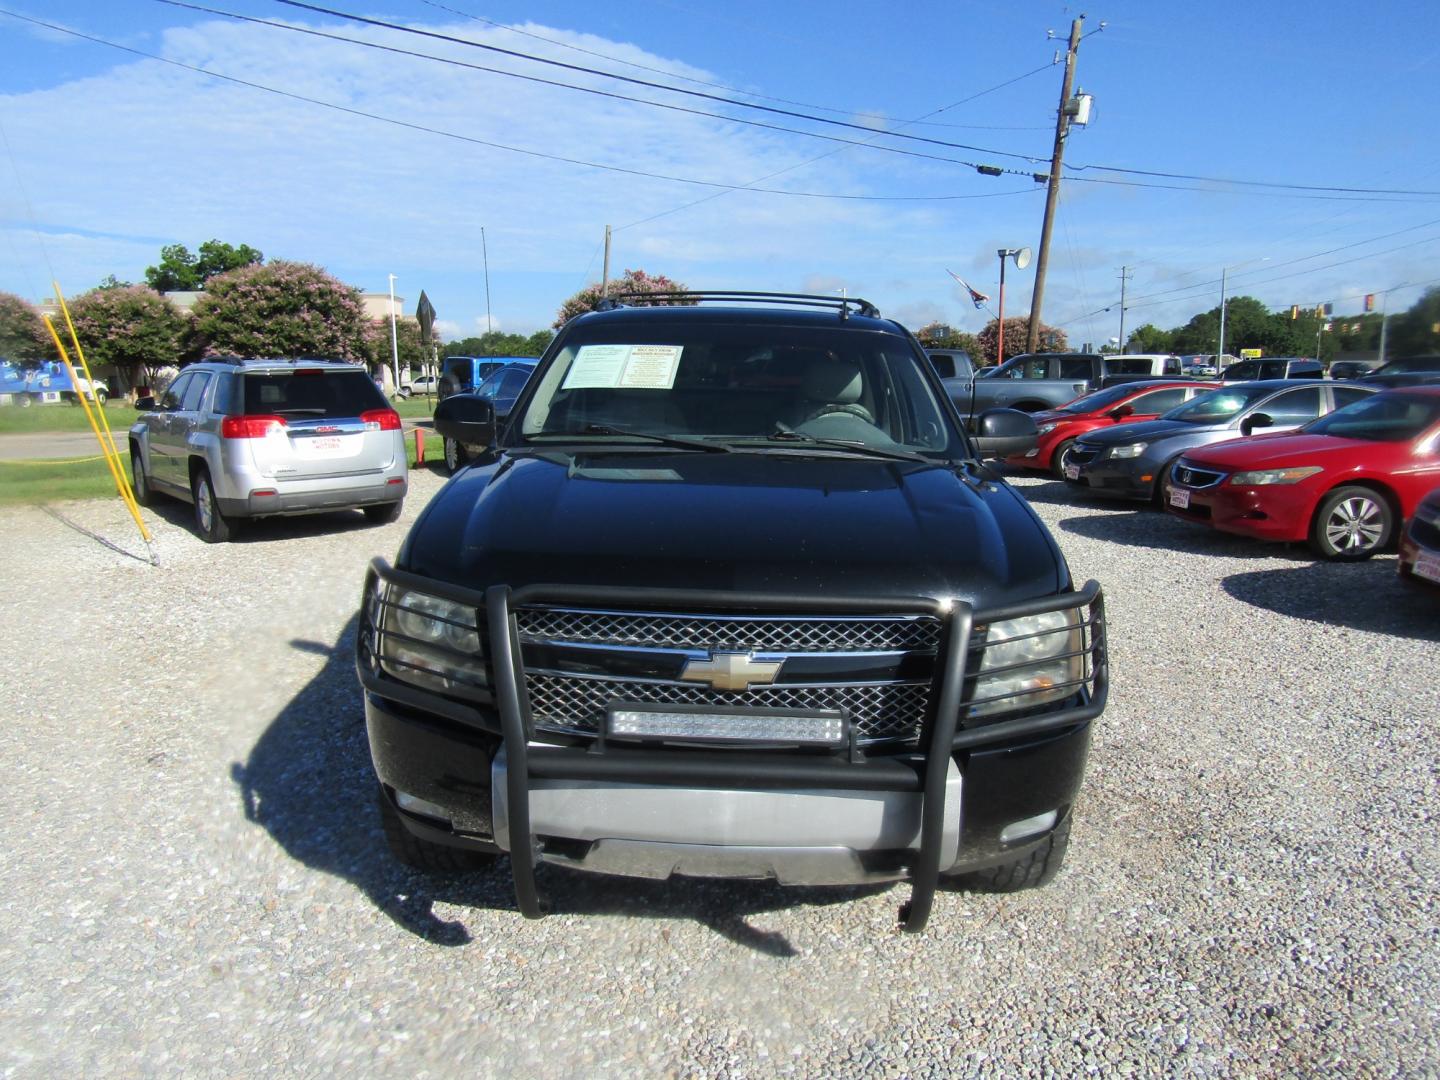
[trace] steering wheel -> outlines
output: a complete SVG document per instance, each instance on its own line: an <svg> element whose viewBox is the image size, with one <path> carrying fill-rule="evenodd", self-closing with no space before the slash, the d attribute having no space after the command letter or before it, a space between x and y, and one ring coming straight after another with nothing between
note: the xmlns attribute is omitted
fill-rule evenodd
<svg viewBox="0 0 1440 1080"><path fill-rule="evenodd" d="M875 423L873 416L864 406L857 403L832 403L823 406L808 417L806 423L825 416L838 414L854 416L872 425Z"/></svg>

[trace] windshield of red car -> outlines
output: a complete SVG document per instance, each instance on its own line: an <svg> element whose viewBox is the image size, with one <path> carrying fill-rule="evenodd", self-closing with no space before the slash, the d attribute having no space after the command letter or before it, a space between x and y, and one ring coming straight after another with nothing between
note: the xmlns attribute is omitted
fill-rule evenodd
<svg viewBox="0 0 1440 1080"><path fill-rule="evenodd" d="M1137 392L1133 385L1117 385L1090 393L1078 398L1059 408L1054 411L1075 414L1088 413L1114 405Z"/></svg>
<svg viewBox="0 0 1440 1080"><path fill-rule="evenodd" d="M1376 441L1401 442L1413 439L1440 422L1440 397L1431 395L1386 393L1370 397L1335 411L1301 428L1306 434L1319 434L1342 438Z"/></svg>

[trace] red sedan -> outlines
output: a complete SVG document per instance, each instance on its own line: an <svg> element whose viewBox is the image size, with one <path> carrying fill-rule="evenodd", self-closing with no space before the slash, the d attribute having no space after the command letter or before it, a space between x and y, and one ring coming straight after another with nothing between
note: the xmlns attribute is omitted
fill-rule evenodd
<svg viewBox="0 0 1440 1080"><path fill-rule="evenodd" d="M1166 482L1166 507L1172 514L1229 532L1275 541L1307 541L1322 558L1348 560L1365 559L1394 542L1399 524L1413 516L1424 495L1440 482L1440 385L1385 391L1331 413L1296 431L1227 441L1185 453L1174 466Z"/></svg>
<svg viewBox="0 0 1440 1080"><path fill-rule="evenodd" d="M1089 393L1055 409L1032 414L1040 435L1036 447L1026 454L1006 457L1006 463L1013 466L1050 471L1056 478L1063 478L1064 460L1076 438L1090 431L1120 423L1152 420L1200 394L1215 389L1217 383L1169 380L1139 383L1125 383Z"/></svg>

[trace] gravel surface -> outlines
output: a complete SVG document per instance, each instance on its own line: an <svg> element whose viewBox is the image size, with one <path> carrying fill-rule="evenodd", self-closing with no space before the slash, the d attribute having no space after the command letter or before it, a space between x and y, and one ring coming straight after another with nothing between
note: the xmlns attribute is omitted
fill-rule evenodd
<svg viewBox="0 0 1440 1080"><path fill-rule="evenodd" d="M151 514L161 566L152 568L125 512L112 500L7 511L0 523L6 566L0 648L9 660L0 736L5 772L0 819L0 1067L7 1076L330 1074L354 1068L385 1075L939 1076L977 1074L1415 1075L1440 1072L1440 923L1436 913L1440 598L1400 587L1391 556L1346 567L1216 534L1147 510L1084 502L1053 481L1017 480L1055 531L1078 579L1096 576L1107 586L1114 678L1111 706L1098 727L1067 869L1046 889L1005 897L942 892L925 936L898 936L894 916L909 887L807 890L718 882L645 883L543 871L559 914L528 924L515 913L505 868L464 881L424 882L384 854L349 644L365 561L392 553L439 478L420 473L401 523L371 528L358 514L262 523L230 547L202 545L178 503Z"/></svg>

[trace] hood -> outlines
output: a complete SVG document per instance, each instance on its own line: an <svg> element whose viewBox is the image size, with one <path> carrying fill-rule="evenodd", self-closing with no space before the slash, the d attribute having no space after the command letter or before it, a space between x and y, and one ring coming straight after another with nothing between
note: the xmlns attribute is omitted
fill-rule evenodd
<svg viewBox="0 0 1440 1080"><path fill-rule="evenodd" d="M399 561L402 569L479 590L494 585L560 584L756 592L789 596L840 595L961 599L982 607L1049 595L1069 585L1068 569L1052 539L1026 502L1006 484L983 481L984 470L898 461L764 453L589 452L573 457L559 453L508 456L464 470L436 495L410 534Z"/></svg>
<svg viewBox="0 0 1440 1080"><path fill-rule="evenodd" d="M1348 439L1319 434L1273 433L1215 443L1186 453L1185 459L1227 471L1298 467L1313 465L1327 466L1333 462L1353 465L1378 444L1372 441Z"/></svg>
<svg viewBox="0 0 1440 1080"><path fill-rule="evenodd" d="M1143 441L1147 442L1179 433L1209 431L1218 425L1197 424L1159 419L1150 421L1119 424L1086 433L1081 438L1088 444L1109 446Z"/></svg>

